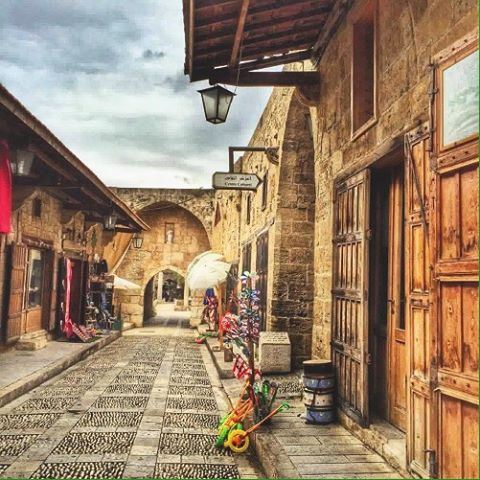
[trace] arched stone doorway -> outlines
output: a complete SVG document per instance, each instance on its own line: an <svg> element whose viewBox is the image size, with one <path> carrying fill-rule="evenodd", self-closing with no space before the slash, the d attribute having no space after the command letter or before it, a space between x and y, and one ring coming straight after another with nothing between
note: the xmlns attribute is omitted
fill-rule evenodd
<svg viewBox="0 0 480 480"><path fill-rule="evenodd" d="M160 272L170 271L184 278L189 263L198 255L210 249L210 242L203 223L190 211L179 205L162 201L147 206L137 213L151 228L143 234L144 239L142 247L138 250L130 246L117 270L117 274L141 286L142 290L133 294L121 296L122 314L124 320L132 322L137 326L142 326L145 318L152 313L151 299L154 287L152 279ZM147 299L148 305L144 304Z"/></svg>
<svg viewBox="0 0 480 480"><path fill-rule="evenodd" d="M184 275L176 271L167 268L155 274L148 282L145 288L144 295L144 322L148 321L150 318L155 317L158 313L157 307L169 304L173 307L185 310L188 306L188 289L186 288Z"/></svg>

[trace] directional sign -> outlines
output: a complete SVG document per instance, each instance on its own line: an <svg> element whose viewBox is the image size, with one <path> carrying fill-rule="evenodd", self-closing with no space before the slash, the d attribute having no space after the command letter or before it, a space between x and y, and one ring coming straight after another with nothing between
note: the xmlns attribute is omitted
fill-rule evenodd
<svg viewBox="0 0 480 480"><path fill-rule="evenodd" d="M214 189L235 190L256 190L261 182L260 178L256 174L250 173L237 173L219 172L215 172L213 176L212 183Z"/></svg>

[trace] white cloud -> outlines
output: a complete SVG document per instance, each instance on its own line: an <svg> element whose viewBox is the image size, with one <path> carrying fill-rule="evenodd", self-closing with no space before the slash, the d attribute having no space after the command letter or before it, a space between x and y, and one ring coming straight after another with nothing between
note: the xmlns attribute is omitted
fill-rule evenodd
<svg viewBox="0 0 480 480"><path fill-rule="evenodd" d="M0 19L0 81L109 185L159 187L210 187L212 172L227 168L228 146L248 143L271 89L239 89L226 124L216 126L206 123L198 91L204 84L189 84L183 73L184 51L181 0L137 0L133 2L105 0L2 0L2 15Z"/></svg>

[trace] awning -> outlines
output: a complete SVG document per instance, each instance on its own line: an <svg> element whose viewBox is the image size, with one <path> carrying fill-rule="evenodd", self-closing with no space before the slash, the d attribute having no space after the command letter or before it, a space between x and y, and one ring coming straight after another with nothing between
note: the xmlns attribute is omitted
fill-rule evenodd
<svg viewBox="0 0 480 480"><path fill-rule="evenodd" d="M15 97L0 83L0 124L8 126L8 130L0 126L0 137L6 138L9 143L14 144L19 141L35 154L32 177L14 177L14 189L21 187L26 189L40 187L46 189L52 195L62 202L64 209L83 211L87 219L95 222L103 222L103 217L113 212L118 216L117 231L136 232L149 229L148 225L135 213L111 190L71 151L37 118Z"/></svg>
<svg viewBox="0 0 480 480"><path fill-rule="evenodd" d="M209 79L213 81L225 79L229 73L234 78L239 68L245 72L303 60L311 58L313 51L319 48L319 43L328 31L338 24L338 15L347 9L351 1L325 0L183 0L186 49L185 73L189 75L191 81Z"/></svg>
<svg viewBox="0 0 480 480"><path fill-rule="evenodd" d="M114 284L114 290L118 291L119 290L125 290L123 291L132 290L138 290L142 287L130 281L116 275L113 275L114 279L113 286Z"/></svg>

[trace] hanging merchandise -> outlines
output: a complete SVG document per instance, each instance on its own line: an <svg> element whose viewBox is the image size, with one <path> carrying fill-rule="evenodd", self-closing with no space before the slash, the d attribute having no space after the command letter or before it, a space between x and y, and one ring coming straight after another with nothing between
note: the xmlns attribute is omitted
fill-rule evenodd
<svg viewBox="0 0 480 480"><path fill-rule="evenodd" d="M65 337L69 339L74 336L73 327L73 323L70 317L71 286L73 273L71 259L67 258L64 260L65 264L64 295L64 318L62 330Z"/></svg>
<svg viewBox="0 0 480 480"><path fill-rule="evenodd" d="M0 140L0 233L10 233L11 229L12 196L12 176L10 163L8 143L4 140Z"/></svg>
<svg viewBox="0 0 480 480"><path fill-rule="evenodd" d="M235 453L241 453L246 451L249 445L249 434L271 419L274 415L289 408L288 403L284 402L272 411L278 388L276 384L267 380L261 381L261 372L255 368L254 350L259 338L260 324L259 306L260 302L260 293L255 287L256 275L245 271L241 278L242 290L238 301L239 311L238 315L228 312L221 318L221 328L226 340L238 346L247 359L248 364L241 355L237 354L234 361L232 369L234 376L238 379L246 378L242 392L236 404L229 413L224 416L220 422L215 445L220 448L228 448ZM254 425L247 430L243 428L243 423L247 416L253 413Z"/></svg>

